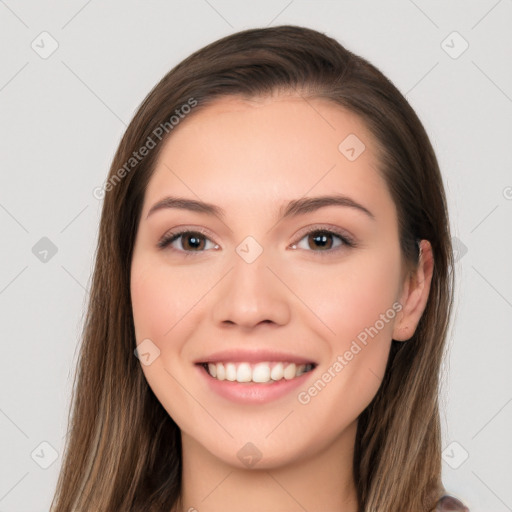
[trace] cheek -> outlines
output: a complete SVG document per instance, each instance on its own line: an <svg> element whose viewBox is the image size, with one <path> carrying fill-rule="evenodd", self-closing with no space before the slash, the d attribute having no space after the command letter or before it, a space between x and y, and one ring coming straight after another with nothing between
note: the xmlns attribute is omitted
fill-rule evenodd
<svg viewBox="0 0 512 512"><path fill-rule="evenodd" d="M181 350L180 338L176 335L185 323L180 321L184 316L187 309L187 300L182 295L187 288L180 285L179 278L176 273L172 276L163 272L160 266L150 264L141 259L134 262L132 267L131 288L131 297L136 340L137 345L148 339L153 343L149 345L158 357L151 365L141 365L152 388L161 378L165 383L170 377L165 373L164 368L172 369L172 364ZM181 290L181 294L173 293L173 290Z"/></svg>
<svg viewBox="0 0 512 512"><path fill-rule="evenodd" d="M297 270L297 277L289 276L288 280L298 284L295 289L314 316L322 322L321 332L331 341L333 350L344 350L348 343L362 333L376 324L382 338L390 337L395 319L400 281L400 260L399 253L388 249L388 253L374 251L356 254L340 264L320 266L315 272L306 267Z"/></svg>
<svg viewBox="0 0 512 512"><path fill-rule="evenodd" d="M194 316L196 312L194 306L205 292L191 284L186 277L186 272L176 268L171 270L166 265L158 264L149 257L134 258L131 275L131 297L136 339L137 345L148 338L157 348L159 353L152 347L154 357L149 364L141 364L142 370L149 385L160 402L180 428L194 422L195 414L200 415L200 411L191 408L189 397L180 384L186 381L190 369L181 364L181 357L185 346L185 342L192 334L197 323Z"/></svg>
<svg viewBox="0 0 512 512"><path fill-rule="evenodd" d="M131 298L137 342L142 338L153 338L157 343L161 343L166 339L171 338L175 327L178 323L191 309L197 298L198 291L186 276L186 271L182 272L178 269L171 270L164 265L156 262L149 258L140 258L133 261L131 276Z"/></svg>
<svg viewBox="0 0 512 512"><path fill-rule="evenodd" d="M398 275L385 265L364 265L366 270L360 272L351 265L351 272L345 275L338 270L337 275L324 280L330 284L323 288L324 294L309 294L310 302L317 307L318 315L334 332L324 337L324 344L329 355L322 363L315 380L310 381L309 386L298 391L297 400L299 404L304 430L314 432L318 425L323 425L323 434L327 440L335 437L357 418L373 399L379 389L388 359L391 342L393 321L396 316L395 292L397 283L395 279ZM305 288L314 289L311 282L304 284Z"/></svg>
<svg viewBox="0 0 512 512"><path fill-rule="evenodd" d="M207 271L207 266L200 267L192 265L188 269L183 266L170 266L149 256L141 256L133 260L131 276L131 297L136 339L137 344L149 338L160 350L160 362L166 368L176 372L179 357L183 356L187 340L192 338L197 327L202 310L202 302L214 285L217 278L214 272Z"/></svg>
<svg viewBox="0 0 512 512"><path fill-rule="evenodd" d="M149 338L158 344L163 335L172 325L173 318L168 314L176 308L169 308L168 303L169 299L155 272L146 272L140 273L132 271L131 292L132 306L136 336L137 343L141 343L142 339Z"/></svg>
<svg viewBox="0 0 512 512"><path fill-rule="evenodd" d="M319 272L302 272L298 293L309 307L322 322L314 321L323 335L324 345L329 356L324 360L319 382L310 390L303 390L306 394L302 403L310 401L310 411L322 416L326 412L336 415L341 401L347 418L355 418L370 402L377 392L387 364L395 319L401 307L397 301L400 279L400 261L399 252L388 249L388 253L376 251L361 254L343 264L323 267Z"/></svg>

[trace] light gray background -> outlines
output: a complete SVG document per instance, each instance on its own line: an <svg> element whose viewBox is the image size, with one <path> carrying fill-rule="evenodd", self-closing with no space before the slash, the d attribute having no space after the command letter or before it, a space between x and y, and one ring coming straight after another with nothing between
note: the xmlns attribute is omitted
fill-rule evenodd
<svg viewBox="0 0 512 512"><path fill-rule="evenodd" d="M323 31L379 67L403 92L424 123L437 153L447 189L453 234L458 250L456 303L443 391L444 464L443 477L446 487L466 501L473 511L512 512L512 380L510 376L512 311L512 174L511 170L512 78L512 1L304 1L296 0L241 2L222 0L165 1L0 1L0 133L1 155L0 220L2 247L0 252L1 364L0 407L0 512L35 512L48 510L60 467L78 341L91 273L101 204L91 192L105 180L113 154L128 123L142 99L168 70L191 52L220 37L245 28L285 24L303 25ZM51 50L50 36L39 36L46 30L60 46L46 59L31 48ZM44 236L56 245L57 253L44 256Z"/></svg>

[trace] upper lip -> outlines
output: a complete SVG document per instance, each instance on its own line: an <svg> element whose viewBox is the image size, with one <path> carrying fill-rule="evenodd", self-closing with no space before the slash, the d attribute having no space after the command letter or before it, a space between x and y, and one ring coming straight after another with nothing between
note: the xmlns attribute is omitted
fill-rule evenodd
<svg viewBox="0 0 512 512"><path fill-rule="evenodd" d="M317 364L312 359L289 353L264 349L258 350L256 349L252 350L230 349L213 353L196 360L194 364L229 362L247 362L251 363L266 362L288 362L298 364Z"/></svg>

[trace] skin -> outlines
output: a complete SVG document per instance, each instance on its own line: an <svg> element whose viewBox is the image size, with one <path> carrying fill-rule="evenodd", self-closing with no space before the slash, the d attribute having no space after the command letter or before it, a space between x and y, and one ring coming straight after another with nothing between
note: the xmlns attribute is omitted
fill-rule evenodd
<svg viewBox="0 0 512 512"><path fill-rule="evenodd" d="M131 293L137 344L148 337L161 353L150 365L141 365L148 383L159 400L182 431L183 481L181 510L214 511L358 511L352 467L357 418L375 396L384 373L392 338L403 342L412 336L426 304L431 282L433 260L429 241L421 241L422 257L416 270L409 274L400 254L396 207L379 172L374 139L359 117L324 99L304 99L286 94L249 101L233 97L221 99L183 120L164 145L146 192L131 266ZM269 348L297 353L319 363L302 388L274 401L259 405L235 404L209 390L192 362L217 350L240 347ZM403 307L307 405L298 402L297 392L306 390L346 352L355 338L397 302ZM305 214L276 221L279 207L293 199L333 194L341 192L368 208L375 219L351 207L330 206ZM150 207L169 194L204 201L223 207L226 218L173 208L157 210L147 217ZM344 230L358 242L356 247L343 246L335 234L328 241L329 253L304 232L314 227ZM175 227L208 231L199 250L188 244L190 237L183 236L164 249L156 247L161 237ZM350 134L355 134L367 147L355 161L349 161L337 147ZM247 263L235 250L249 234L264 250L253 263ZM255 467L246 467L236 454L249 441L263 454Z"/></svg>

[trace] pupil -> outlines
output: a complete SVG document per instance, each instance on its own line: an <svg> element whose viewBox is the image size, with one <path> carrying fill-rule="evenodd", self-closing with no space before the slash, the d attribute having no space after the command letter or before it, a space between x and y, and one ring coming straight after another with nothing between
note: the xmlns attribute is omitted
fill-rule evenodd
<svg viewBox="0 0 512 512"><path fill-rule="evenodd" d="M318 235L319 234L312 236L313 240L315 240L315 243L320 246L325 248L326 243L327 239L330 235L328 234L324 234Z"/></svg>
<svg viewBox="0 0 512 512"><path fill-rule="evenodd" d="M186 239L187 240L187 244L193 248L196 249L201 245L201 241L200 240L197 236L193 235L189 235ZM191 240L191 244L190 242Z"/></svg>

